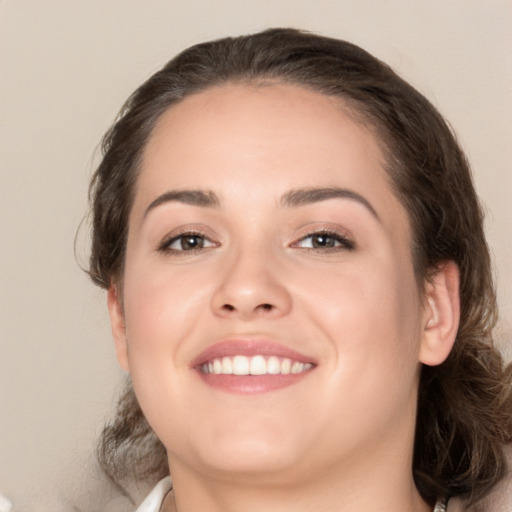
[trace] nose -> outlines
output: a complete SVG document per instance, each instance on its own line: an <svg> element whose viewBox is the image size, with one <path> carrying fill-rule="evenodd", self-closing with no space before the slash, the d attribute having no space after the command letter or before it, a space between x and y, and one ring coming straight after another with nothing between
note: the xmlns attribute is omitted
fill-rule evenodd
<svg viewBox="0 0 512 512"><path fill-rule="evenodd" d="M292 302L290 294L278 264L271 255L259 252L250 254L249 250L246 254L237 254L232 257L230 262L221 274L218 285L212 297L212 310L217 316L240 319L246 321L256 318L277 318L287 314L291 311Z"/></svg>

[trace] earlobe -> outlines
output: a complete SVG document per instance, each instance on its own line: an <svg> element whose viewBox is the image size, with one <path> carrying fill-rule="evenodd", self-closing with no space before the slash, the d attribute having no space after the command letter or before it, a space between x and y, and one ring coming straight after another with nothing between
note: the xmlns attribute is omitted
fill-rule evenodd
<svg viewBox="0 0 512 512"><path fill-rule="evenodd" d="M422 329L422 337L419 358L421 363L431 366L439 365L447 358L453 346L458 330L460 314L459 281L459 271L457 265L451 260L440 265L426 286L425 300Z"/></svg>
<svg viewBox="0 0 512 512"><path fill-rule="evenodd" d="M114 340L117 359L121 367L124 371L129 372L128 352L126 336L126 331L123 307L118 288L116 284L112 284L108 290L107 300L112 332Z"/></svg>

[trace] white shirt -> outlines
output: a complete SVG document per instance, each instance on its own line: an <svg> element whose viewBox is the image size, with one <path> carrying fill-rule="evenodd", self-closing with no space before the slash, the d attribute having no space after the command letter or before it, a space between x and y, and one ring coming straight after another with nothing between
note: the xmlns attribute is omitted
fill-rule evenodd
<svg viewBox="0 0 512 512"><path fill-rule="evenodd" d="M136 512L159 512L164 499L166 495L170 490L172 486L170 477L166 477L160 481L145 499L137 509Z"/></svg>
<svg viewBox="0 0 512 512"><path fill-rule="evenodd" d="M159 512L164 499L167 494L170 490L172 486L170 477L166 477L160 481L145 499L135 512ZM443 512L447 509L439 502L435 506L434 512Z"/></svg>

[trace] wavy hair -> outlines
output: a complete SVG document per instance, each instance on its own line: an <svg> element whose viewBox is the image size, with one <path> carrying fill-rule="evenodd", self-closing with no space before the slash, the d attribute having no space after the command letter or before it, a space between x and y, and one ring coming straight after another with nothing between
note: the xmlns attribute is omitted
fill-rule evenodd
<svg viewBox="0 0 512 512"><path fill-rule="evenodd" d="M424 499L432 503L438 495L458 496L474 501L484 496L502 477L506 469L503 447L512 441L512 368L505 365L493 342L492 334L497 315L489 252L483 230L483 213L475 192L468 163L450 127L429 101L382 62L352 43L290 29L272 29L252 35L222 39L197 45L185 50L150 78L128 99L115 123L102 140L103 158L91 182L90 195L93 216L92 245L89 273L94 283L104 288L122 281L129 216L142 153L157 121L162 114L185 97L225 83L291 83L340 99L360 122L372 127L386 154L386 168L396 195L408 212L413 234L413 258L418 283L422 286L443 262L452 260L459 266L461 311L460 326L452 352L442 365L421 368L413 468L415 482ZM99 460L106 472L117 482L129 477L155 480L169 472L164 448L144 418L129 382L120 399L116 417L104 429L98 449Z"/></svg>

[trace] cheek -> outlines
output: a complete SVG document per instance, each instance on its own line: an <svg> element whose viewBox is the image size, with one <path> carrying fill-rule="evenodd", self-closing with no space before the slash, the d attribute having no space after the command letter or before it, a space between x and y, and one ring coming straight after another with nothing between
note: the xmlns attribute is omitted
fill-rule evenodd
<svg viewBox="0 0 512 512"><path fill-rule="evenodd" d="M335 269L324 274L310 272L301 289L296 292L301 304L301 313L314 319L315 324L328 335L336 352L336 357L350 360L353 367L366 368L372 363L376 367L403 368L405 360L412 366L417 364L420 336L421 305L412 266L399 259L386 258L381 261Z"/></svg>
<svg viewBox="0 0 512 512"><path fill-rule="evenodd" d="M332 436L344 441L377 438L396 426L397 419L406 417L409 422L414 415L418 373L419 332L418 328L420 305L413 274L400 265L388 262L377 265L347 266L342 270L317 273L310 272L300 288L298 283L294 294L297 299L299 321L306 330L309 338L326 341L327 349L323 351L323 363L326 371L319 374L318 388L323 392L314 396L317 421L333 432Z"/></svg>
<svg viewBox="0 0 512 512"><path fill-rule="evenodd" d="M137 272L131 271L127 263L126 279L124 291L125 301L126 332L130 357L136 365L142 364L144 360L160 356L164 352L168 355L173 353L197 322L197 317L204 308L207 300L207 290L203 279L198 275L190 272L172 271L164 265L153 266L149 265L137 267Z"/></svg>
<svg viewBox="0 0 512 512"><path fill-rule="evenodd" d="M137 397L145 415L153 428L159 433L165 432L174 421L173 414L176 410L187 410L183 397L184 386L180 383L187 382L188 362L185 357L187 341L194 337L199 318L204 309L205 291L191 273L173 272L165 265L152 266L147 264L137 265L134 260L132 268L128 261L124 288L125 304L126 334L130 375ZM162 412L162 403L169 404L168 412Z"/></svg>

